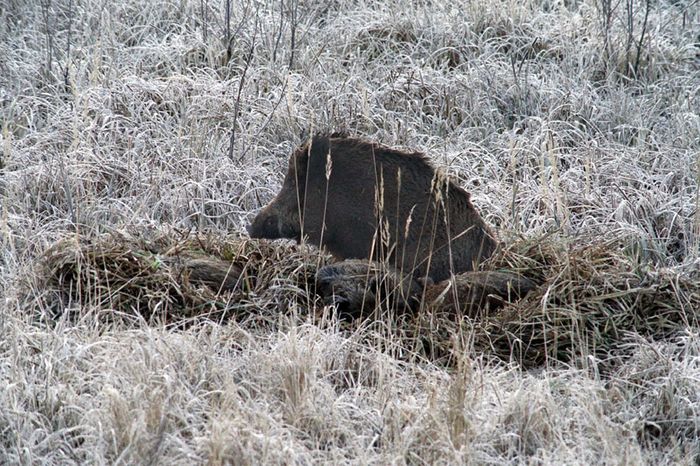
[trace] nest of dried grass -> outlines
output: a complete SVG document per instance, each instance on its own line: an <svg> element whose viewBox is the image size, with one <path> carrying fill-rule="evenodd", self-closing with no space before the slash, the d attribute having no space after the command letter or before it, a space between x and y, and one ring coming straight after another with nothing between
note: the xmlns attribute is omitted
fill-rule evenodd
<svg viewBox="0 0 700 466"><path fill-rule="evenodd" d="M401 317L396 331L409 353L422 355L435 362L451 366L463 356L465 349L473 348L477 353L489 354L506 361L517 361L522 367L534 367L553 362L575 363L591 356L609 362L625 356L629 342L642 337L657 340L675 337L689 327L697 327L700 322L700 262L674 267L657 267L652 264L639 262L626 240L578 242L574 245L549 237L518 240L499 252L483 265L485 269L516 271L540 285L523 298L498 309L487 310L457 319L451 309L429 308L417 315Z"/></svg>
<svg viewBox="0 0 700 466"><path fill-rule="evenodd" d="M698 326L700 307L700 266L693 264L664 269L640 262L624 240L568 243L548 237L515 241L483 265L486 269L515 271L540 285L524 298L494 310L457 317L453 308L428 307L412 315L377 309L363 325L374 342L403 358L425 358L448 366L468 348L518 362L525 367L538 366L553 360L570 362L589 356L604 357L623 354L626 340L636 335L657 339L674 336L690 326ZM60 240L46 252L43 262L45 280L66 301L77 301L87 308L114 309L117 315L137 315L149 322L181 323L193 319L274 321L295 303L313 313L325 310L314 289L316 270L333 259L313 248L285 243L202 235L163 234L148 240L121 233L90 238L75 236ZM344 328L357 329L356 323L343 323Z"/></svg>
<svg viewBox="0 0 700 466"><path fill-rule="evenodd" d="M328 261L328 256L311 248L285 243L249 240L235 236L192 235L173 232L161 233L150 238L138 237L122 232L90 237L76 235L59 240L44 255L41 266L46 283L57 292L63 303L76 302L83 308L112 309L123 315L143 317L148 322L176 323L192 318L207 318L220 321L230 318L258 318L271 316L270 312L293 301L301 302L313 300L314 292L303 284L313 284L316 269Z"/></svg>
<svg viewBox="0 0 700 466"><path fill-rule="evenodd" d="M517 241L491 259L487 267L515 269L542 285L519 301L508 304L485 319L474 321L474 349L492 353L503 359L513 359L525 366L538 366L550 360L570 361L591 356L602 358L623 355L626 340L635 335L655 339L663 339L677 334L689 327L697 327L700 320L700 264L696 262L674 267L658 267L651 263L641 262L630 246L634 241L622 239L582 241L578 238L574 245L550 237Z"/></svg>

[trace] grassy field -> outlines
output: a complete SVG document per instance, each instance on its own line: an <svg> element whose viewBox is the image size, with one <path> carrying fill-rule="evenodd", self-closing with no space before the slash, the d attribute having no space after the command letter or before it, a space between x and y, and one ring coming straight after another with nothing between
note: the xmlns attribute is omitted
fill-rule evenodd
<svg viewBox="0 0 700 466"><path fill-rule="evenodd" d="M620 1L600 0L372 1L132 0L0 0L0 464L433 464L696 464L700 459L700 81L700 4L694 0ZM186 315L177 323L172 295L153 293L144 307L171 319L145 317L125 286L104 279L99 263L88 270L89 250L74 248L59 258L85 270L79 291L47 279L58 243L88 245L103 241L161 249L195 238L221 253L280 187L291 151L313 132L339 129L393 146L421 150L470 192L476 208L507 244L537 244L557 257L548 278L528 308L511 306L508 323L458 326L447 336L454 359L447 365L414 351L393 333L393 320L342 325L329 308L310 310L311 299L297 280L305 258L324 260L317 252L283 243L248 255L267 258L265 286L225 309L246 312L229 320L196 317L201 304L219 299L195 290L197 300L176 303ZM484 340L526 323L558 332L552 342L569 341L560 352L547 348L529 364ZM141 259L114 248L126 264Z"/></svg>

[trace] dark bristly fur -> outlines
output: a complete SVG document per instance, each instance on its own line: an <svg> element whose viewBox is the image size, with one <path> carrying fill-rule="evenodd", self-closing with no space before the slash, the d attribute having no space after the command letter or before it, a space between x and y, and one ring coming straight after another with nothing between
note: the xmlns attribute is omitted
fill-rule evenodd
<svg viewBox="0 0 700 466"><path fill-rule="evenodd" d="M323 297L326 304L335 304L342 317L357 318L362 316L364 311L370 311L377 307L403 310L416 307L419 303L417 298L421 290L419 283L409 275L399 273L392 267L383 267L381 262L353 259L349 259L334 264L330 264L320 268L316 275L316 292Z"/></svg>
<svg viewBox="0 0 700 466"><path fill-rule="evenodd" d="M366 258L386 260L402 271L418 278L428 277L435 282L448 278L451 274L473 270L475 265L491 255L497 243L470 201L469 194L436 171L422 153L398 151L378 144L347 137L317 136L292 154L282 189L275 199L259 213L248 229L252 238L293 238L299 240L304 236L313 244L323 246L339 259Z"/></svg>
<svg viewBox="0 0 700 466"><path fill-rule="evenodd" d="M252 238L292 238L299 241L303 238L328 250L338 259L367 259L386 262L397 269L397 275L427 280L428 285L448 279L451 275L473 271L478 264L492 255L498 243L471 203L469 194L431 166L424 154L397 150L359 139L336 135L319 135L297 149L291 156L281 191L254 219L248 230ZM513 273L484 275L474 272L454 282L458 289L452 294L473 308L518 297L530 290L534 284ZM333 270L320 270L317 279L318 289L334 296L333 300L351 308L358 303L367 304L365 288L368 284L367 278L356 273L357 263L345 261L329 266ZM401 301L401 307L411 307L422 300L415 298ZM436 286L438 291L426 293L427 298L438 297L445 286ZM412 285L404 288L415 293L420 287ZM393 282L402 283L406 280L393 277ZM454 302L449 305L456 309L462 307Z"/></svg>

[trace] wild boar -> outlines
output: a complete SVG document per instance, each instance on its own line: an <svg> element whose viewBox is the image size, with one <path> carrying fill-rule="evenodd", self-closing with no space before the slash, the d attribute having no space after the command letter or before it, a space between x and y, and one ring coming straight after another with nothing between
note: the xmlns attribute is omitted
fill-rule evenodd
<svg viewBox="0 0 700 466"><path fill-rule="evenodd" d="M302 238L327 250L340 260L354 258L388 261L401 273L436 282L444 280L454 274L473 270L478 263L492 255L498 243L470 201L470 195L433 167L423 153L398 150L360 139L335 135L318 135L294 151L289 160L289 166L280 192L254 219L247 229L252 238L291 238L301 242Z"/></svg>

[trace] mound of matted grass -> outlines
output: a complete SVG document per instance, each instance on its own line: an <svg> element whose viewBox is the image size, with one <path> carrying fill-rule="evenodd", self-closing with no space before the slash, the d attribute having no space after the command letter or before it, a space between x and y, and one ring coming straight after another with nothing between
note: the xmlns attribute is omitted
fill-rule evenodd
<svg viewBox="0 0 700 466"><path fill-rule="evenodd" d="M410 354L426 356L432 361L450 365L458 361L469 348L508 361L517 361L522 367L536 367L551 362L574 363L590 356L600 359L613 361L626 355L631 342L643 338L658 340L674 337L684 333L685 329L700 326L700 262L687 263L676 267L658 267L650 263L641 263L635 255L634 240L577 240L575 244L567 244L564 240L546 236L515 241L492 257L482 268L486 270L505 270L518 272L539 285L523 298L494 309L474 310L457 319L452 306L439 307L427 306L422 313L402 317L394 332Z"/></svg>
<svg viewBox="0 0 700 466"><path fill-rule="evenodd" d="M453 306L427 306L417 313L398 313L379 308L365 314L371 321L361 324L383 335L380 345L393 349L400 358L416 356L449 365L458 353L470 348L508 360L514 360L526 367L537 366L552 360L571 361L579 357L622 354L627 337L638 335L658 339L677 334L689 326L698 326L700 311L700 263L691 263L673 268L661 268L639 262L623 240L569 243L549 237L519 240L500 251L483 266L487 270L514 270L540 285L523 298L497 309L457 316ZM317 269L333 259L311 247L239 238L167 233L148 240L123 233L93 237L72 236L59 241L45 253L43 265L48 282L64 299L117 311L117 315L140 315L148 321L176 323L192 318L273 320L281 313L289 313L290 302L305 303L306 310L317 311L324 307L313 289Z"/></svg>
<svg viewBox="0 0 700 466"><path fill-rule="evenodd" d="M268 310L287 305L290 299L299 300L313 299L314 294L302 284L313 284L316 269L327 262L328 256L305 246L249 240L235 236L184 235L173 232L163 233L148 239L121 232L91 237L76 235L59 240L44 254L42 265L47 284L57 291L64 303L74 301L85 307L110 308L121 314L141 316L149 322L158 321L170 323L196 317L224 320L230 317L260 317Z"/></svg>
<svg viewBox="0 0 700 466"><path fill-rule="evenodd" d="M542 238L517 241L493 257L487 267L515 269L542 285L521 300L508 304L486 318L474 321L474 347L478 350L490 352L504 359L513 359L526 366L540 365L548 360L571 360L592 355L598 357L624 353L625 342L634 334L657 340L681 333L686 327L697 327L700 322L700 261L673 267L660 267L640 261L635 253L634 240L621 239L580 241L568 244L560 240Z"/></svg>

